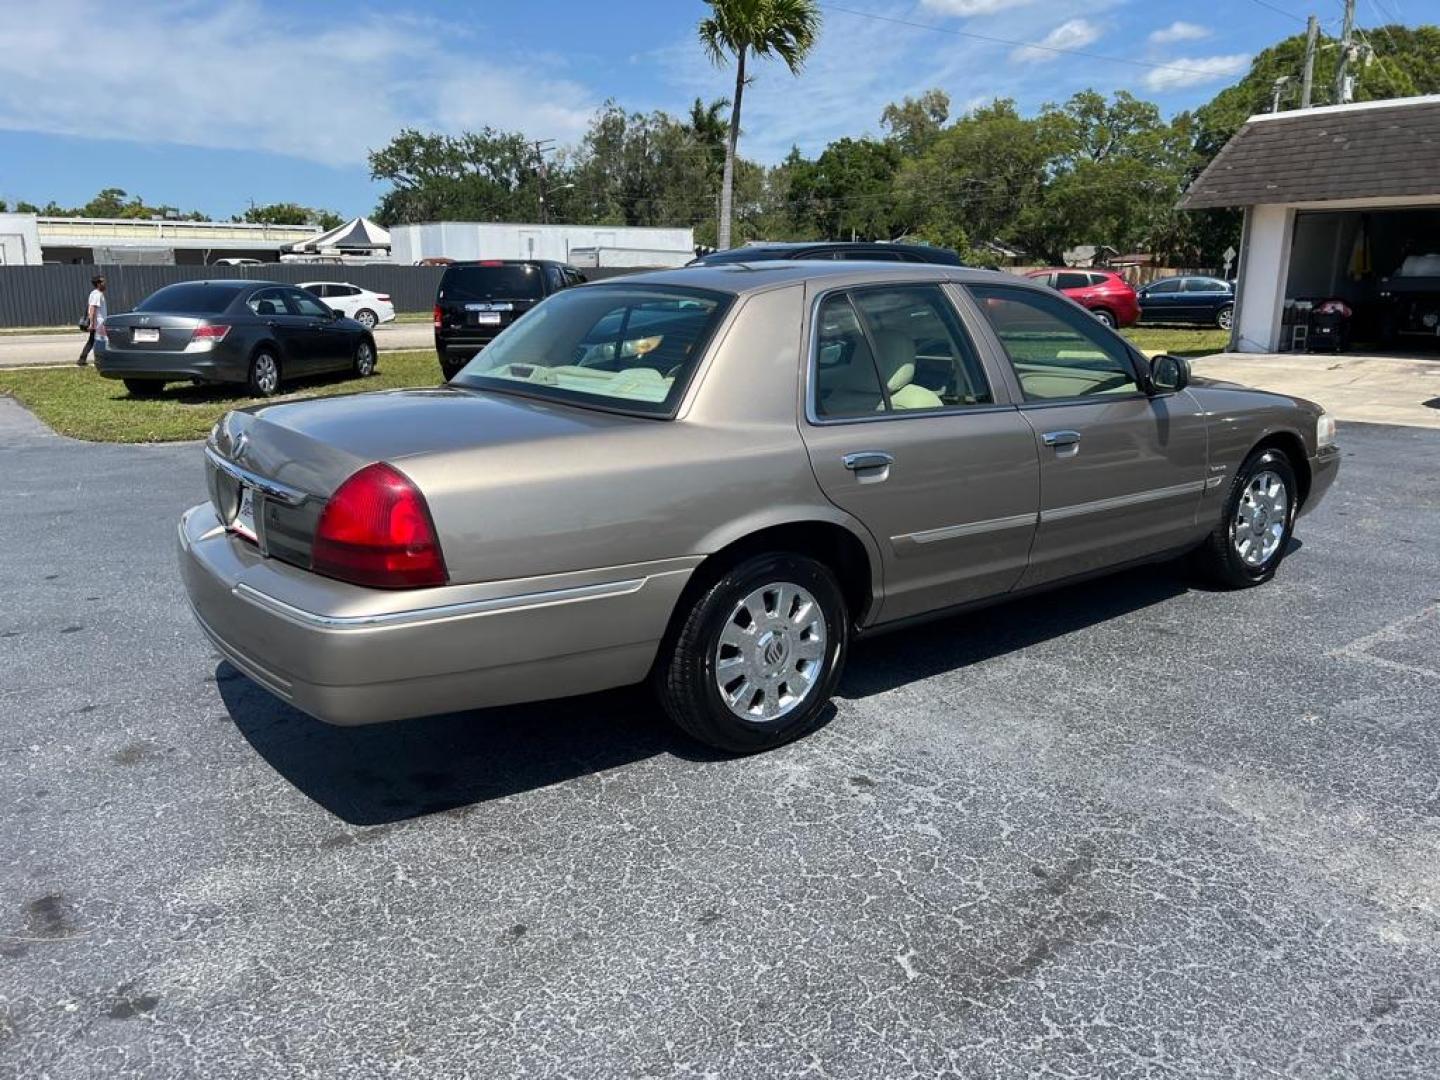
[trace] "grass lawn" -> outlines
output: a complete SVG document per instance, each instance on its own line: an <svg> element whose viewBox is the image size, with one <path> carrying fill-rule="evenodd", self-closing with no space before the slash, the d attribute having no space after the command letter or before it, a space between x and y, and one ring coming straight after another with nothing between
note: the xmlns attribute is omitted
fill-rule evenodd
<svg viewBox="0 0 1440 1080"><path fill-rule="evenodd" d="M215 421L227 410L260 403L237 386L200 386L172 383L159 399L132 399L120 381L101 378L93 368L66 367L0 371L0 393L12 395L59 433L84 440L129 443L185 440L205 438ZM432 350L380 352L376 375L364 381L339 374L287 384L270 402L412 386L434 386L442 382L438 362Z"/></svg>
<svg viewBox="0 0 1440 1080"><path fill-rule="evenodd" d="M433 313L429 311L421 312L398 312L393 321L396 324L412 324L431 323L433 318Z"/></svg>
<svg viewBox="0 0 1440 1080"><path fill-rule="evenodd" d="M91 368L64 367L0 371L0 393L12 395L59 433L80 439L109 442L154 442L203 438L225 410L259 403L236 387L207 387L176 383L157 399L132 399L121 382L102 378ZM404 387L438 385L442 379L434 353L429 350L381 352L376 375L366 381L335 375L291 384L274 401ZM1124 335L1143 350L1195 357L1223 350L1228 334L1218 330L1131 328Z"/></svg>
<svg viewBox="0 0 1440 1080"><path fill-rule="evenodd" d="M1167 353L1174 355L1188 357L1202 356L1224 351L1228 345L1229 331L1216 329L1166 328L1136 326L1122 331L1123 335L1138 348L1148 353Z"/></svg>

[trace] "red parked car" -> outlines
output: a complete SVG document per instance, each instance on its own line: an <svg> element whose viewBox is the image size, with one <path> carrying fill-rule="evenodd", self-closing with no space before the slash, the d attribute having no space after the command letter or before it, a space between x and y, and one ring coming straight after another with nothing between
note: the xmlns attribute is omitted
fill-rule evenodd
<svg viewBox="0 0 1440 1080"><path fill-rule="evenodd" d="M1086 308L1101 322L1113 328L1127 327L1136 323L1140 316L1140 307L1135 290L1117 274L1109 271L1090 269L1057 268L1031 271L1026 276L1055 288Z"/></svg>

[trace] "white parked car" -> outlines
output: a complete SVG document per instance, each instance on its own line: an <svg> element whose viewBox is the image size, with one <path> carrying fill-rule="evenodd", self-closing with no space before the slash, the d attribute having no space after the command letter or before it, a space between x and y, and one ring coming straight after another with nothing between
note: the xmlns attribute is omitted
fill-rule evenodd
<svg viewBox="0 0 1440 1080"><path fill-rule="evenodd" d="M333 282L311 282L299 284L300 288L321 299L324 304L345 316L356 320L368 329L372 329L378 324L393 321L395 317L395 310L390 296L364 289L349 283Z"/></svg>

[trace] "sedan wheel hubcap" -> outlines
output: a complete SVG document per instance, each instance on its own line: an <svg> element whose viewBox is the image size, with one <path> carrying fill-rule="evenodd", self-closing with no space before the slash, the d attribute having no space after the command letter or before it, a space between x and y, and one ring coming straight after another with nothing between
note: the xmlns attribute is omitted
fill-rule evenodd
<svg viewBox="0 0 1440 1080"><path fill-rule="evenodd" d="M374 357L368 345L362 345L359 352L357 365L361 374L366 375L370 374L373 369L374 363Z"/></svg>
<svg viewBox="0 0 1440 1080"><path fill-rule="evenodd" d="M1252 477L1243 492L1230 528L1232 546L1248 567L1259 567L1269 560L1277 551L1282 541L1288 521L1288 493L1282 478L1273 471L1265 470Z"/></svg>
<svg viewBox="0 0 1440 1080"><path fill-rule="evenodd" d="M256 360L257 383L262 390L269 392L274 390L278 382L278 372L274 360L267 355Z"/></svg>
<svg viewBox="0 0 1440 1080"><path fill-rule="evenodd" d="M748 722L769 722L790 712L802 703L819 680L826 662L826 632L824 612L809 591L792 583L779 582L756 589L736 604L721 632L714 659L715 680L722 699L733 714Z"/></svg>

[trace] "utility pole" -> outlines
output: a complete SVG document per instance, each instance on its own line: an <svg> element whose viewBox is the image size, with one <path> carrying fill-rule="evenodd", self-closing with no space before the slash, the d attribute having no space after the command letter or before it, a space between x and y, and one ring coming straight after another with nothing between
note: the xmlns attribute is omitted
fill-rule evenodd
<svg viewBox="0 0 1440 1080"><path fill-rule="evenodd" d="M1319 26L1317 16L1311 14L1308 19L1300 107L1307 110L1312 104L1312 92L1314 68Z"/></svg>
<svg viewBox="0 0 1440 1080"><path fill-rule="evenodd" d="M548 223L548 211L546 203L546 190L547 168L543 155L553 149L554 139L548 139L544 140L535 140L533 144L537 165L537 176L538 216L542 224Z"/></svg>
<svg viewBox="0 0 1440 1080"><path fill-rule="evenodd" d="M1347 73L1348 64L1351 58L1355 8L1355 0L1345 0L1344 15L1335 82L1334 95L1334 104L1344 104L1349 102L1353 96L1351 83Z"/></svg>

